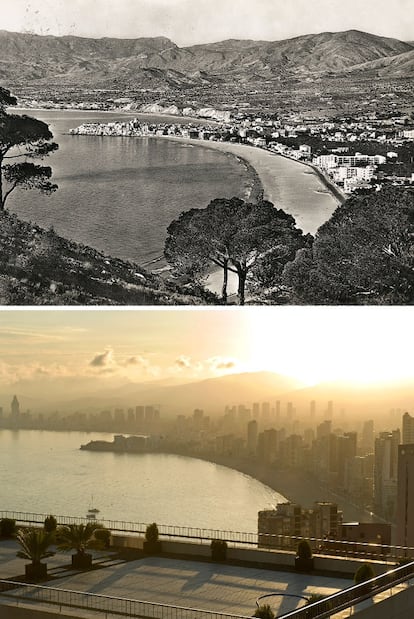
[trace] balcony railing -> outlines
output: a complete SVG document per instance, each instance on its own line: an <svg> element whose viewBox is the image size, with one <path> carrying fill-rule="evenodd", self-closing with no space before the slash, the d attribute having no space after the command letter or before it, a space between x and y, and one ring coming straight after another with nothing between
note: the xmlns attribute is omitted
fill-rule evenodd
<svg viewBox="0 0 414 619"><path fill-rule="evenodd" d="M214 539L224 540L232 547L248 546L270 551L280 550L295 551L300 540L305 538L295 536L275 535L250 532L230 531L182 526L158 524L159 533L164 539L192 541L198 543L209 543ZM338 556L395 562L409 558L414 558L414 548L376 543L353 542L329 539L307 538L311 545L314 553L332 556ZM114 533L143 536L148 523L141 523L102 519L98 519L101 523ZM12 518L20 526L43 525L47 514L43 514L11 511L0 511L0 518ZM59 525L89 522L87 518L62 515L56 516Z"/></svg>
<svg viewBox="0 0 414 619"><path fill-rule="evenodd" d="M107 616L115 616L132 618L153 619L247 619L244 616L170 605L152 603L145 601L75 591L59 588L25 584L11 581L0 580L0 610L2 598L10 604L33 604L37 607L42 606L58 608L60 613L66 609L78 609L82 611L95 611L100 613L98 617Z"/></svg>
<svg viewBox="0 0 414 619"><path fill-rule="evenodd" d="M38 607L42 606L59 608L60 614L65 608L78 609L82 611L95 611L106 617L113 616L146 619L248 619L244 616L232 614L215 612L199 609L153 603L145 601L75 591L53 587L47 587L4 580L0 580L0 607L3 600L6 604L34 604ZM366 599L371 598L404 583L409 585L409 580L414 577L414 561L363 583L348 588L312 604L307 605L283 615L283 619L323 619L355 606Z"/></svg>
<svg viewBox="0 0 414 619"><path fill-rule="evenodd" d="M414 577L414 561L357 585L348 588L334 594L314 603L283 615L283 619L322 619L333 616L341 611L354 607L365 600L374 598L385 591L389 591L403 583L409 586L410 579Z"/></svg>

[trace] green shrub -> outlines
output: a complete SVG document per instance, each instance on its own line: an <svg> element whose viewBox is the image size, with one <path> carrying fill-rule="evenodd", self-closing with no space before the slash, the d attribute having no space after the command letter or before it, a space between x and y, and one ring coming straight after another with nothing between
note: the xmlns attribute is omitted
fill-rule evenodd
<svg viewBox="0 0 414 619"><path fill-rule="evenodd" d="M44 524L44 528L46 532L52 532L56 531L57 527L57 520L54 515L50 515L45 518Z"/></svg>
<svg viewBox="0 0 414 619"><path fill-rule="evenodd" d="M260 605L256 610L253 616L262 619L275 619L275 615L271 608L269 604L263 604L265 605Z"/></svg>
<svg viewBox="0 0 414 619"><path fill-rule="evenodd" d="M364 563L357 570L354 576L354 580L355 584L360 584L371 579L375 577L375 572L373 568L370 564Z"/></svg>
<svg viewBox="0 0 414 619"><path fill-rule="evenodd" d="M109 529L105 528L101 528L96 530L94 534L95 538L101 542L105 548L109 548L110 544L111 532Z"/></svg>
<svg viewBox="0 0 414 619"><path fill-rule="evenodd" d="M227 542L224 540L215 539L211 541L210 547L212 559L216 561L222 561L226 560L227 554Z"/></svg>
<svg viewBox="0 0 414 619"><path fill-rule="evenodd" d="M147 542L151 543L155 543L157 542L159 537L159 533L158 528L156 523L151 523L153 524L148 525L146 529L145 537Z"/></svg>
<svg viewBox="0 0 414 619"><path fill-rule="evenodd" d="M310 544L307 540L302 540L298 543L297 552L297 557L301 558L302 559L311 559L312 557L312 550Z"/></svg>
<svg viewBox="0 0 414 619"><path fill-rule="evenodd" d="M312 604L323 600L325 597L324 595L316 593L312 593L307 599L307 604Z"/></svg>
<svg viewBox="0 0 414 619"><path fill-rule="evenodd" d="M13 519L8 518L4 518L0 520L0 536L3 537L13 537L16 533L17 528L16 527L16 521Z"/></svg>

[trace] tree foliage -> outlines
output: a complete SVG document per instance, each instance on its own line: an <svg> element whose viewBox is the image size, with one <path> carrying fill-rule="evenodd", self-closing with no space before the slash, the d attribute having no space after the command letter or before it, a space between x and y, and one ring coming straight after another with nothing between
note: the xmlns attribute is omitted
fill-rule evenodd
<svg viewBox="0 0 414 619"><path fill-rule="evenodd" d="M271 608L272 607L268 604L264 604L259 606L256 609L253 616L258 618L261 619L273 619L275 618L275 614Z"/></svg>
<svg viewBox="0 0 414 619"><path fill-rule="evenodd" d="M312 247L300 250L294 261L284 268L283 281L293 289L293 302L312 304L408 304L414 301L414 189L389 187L368 196L354 196L337 209L329 221L319 229Z"/></svg>
<svg viewBox="0 0 414 619"><path fill-rule="evenodd" d="M6 111L7 106L16 105L17 101L6 89L0 87L0 210L4 210L8 198L15 189L35 189L49 195L56 190L57 186L50 181L52 173L51 167L34 164L32 160L40 160L57 150L58 145L52 141L53 136L47 124L34 118L24 115L11 114Z"/></svg>
<svg viewBox="0 0 414 619"><path fill-rule="evenodd" d="M371 564L363 563L357 570L354 576L354 581L356 585L357 585L372 579L375 577L375 572Z"/></svg>
<svg viewBox="0 0 414 619"><path fill-rule="evenodd" d="M158 527L156 523L152 523L147 526L146 529L145 537L147 542L151 543L155 543L158 541L159 537L159 532Z"/></svg>
<svg viewBox="0 0 414 619"><path fill-rule="evenodd" d="M44 525L44 530L51 533L56 531L57 527L57 520L55 516L54 515L50 515L45 518Z"/></svg>
<svg viewBox="0 0 414 619"><path fill-rule="evenodd" d="M223 269L223 301L227 300L227 280L229 271L236 273L238 278L238 294L240 304L244 304L246 284L249 274L255 273L256 278L261 277L263 282L268 285L277 269L271 267L280 264L279 271L287 261L293 259L296 250L304 245L305 241L301 230L297 229L294 218L267 201L256 204L249 203L237 198L213 200L205 209L195 209L182 213L179 218L170 224L165 246L165 257L173 267L175 273L195 279L204 277L209 266L215 265Z"/></svg>
<svg viewBox="0 0 414 619"><path fill-rule="evenodd" d="M6 518L2 518L0 521L0 537L13 537L15 534L17 529L16 525L16 521L14 519Z"/></svg>
<svg viewBox="0 0 414 619"><path fill-rule="evenodd" d="M312 549L308 540L300 540L298 544L297 551L297 556L302 559L311 559L312 557Z"/></svg>
<svg viewBox="0 0 414 619"><path fill-rule="evenodd" d="M42 559L44 559L52 556L56 553L48 550L48 549L54 540L53 532L49 532L44 529L32 527L17 531L17 540L21 547L17 554L18 557L31 561L33 565L40 563Z"/></svg>

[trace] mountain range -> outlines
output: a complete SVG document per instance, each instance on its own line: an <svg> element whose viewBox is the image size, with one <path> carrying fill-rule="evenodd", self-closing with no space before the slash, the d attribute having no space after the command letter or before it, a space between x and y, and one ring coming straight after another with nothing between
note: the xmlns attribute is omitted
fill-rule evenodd
<svg viewBox="0 0 414 619"><path fill-rule="evenodd" d="M336 414L344 408L349 414L381 416L393 409L410 410L414 395L414 384L413 380L379 384L359 384L341 381L326 382L306 387L298 380L271 372L252 372L186 382L166 380L155 380L141 383L129 382L119 378L106 379L106 388L93 377L48 379L25 380L14 384L12 389L3 390L0 396L0 403L6 412L13 395L17 394L23 410L29 408L35 412L48 412L58 410L63 413L79 411L97 412L118 407L126 408L138 405L160 405L163 417L174 416L181 413L188 415L196 408L202 408L207 415L222 414L226 405L244 404L249 407L255 402L270 402L273 407L277 399L281 401L283 415L288 401L292 402L300 417L308 415L310 401L316 400L319 413L326 409L328 400L334 400Z"/></svg>
<svg viewBox="0 0 414 619"><path fill-rule="evenodd" d="M181 48L166 37L127 39L105 38L96 39L68 36L58 37L0 31L0 82L6 86L21 84L86 85L90 88L98 87L135 88L183 88L212 83L246 82L345 76L412 77L414 73L414 44L358 31L353 30L344 32L312 34L279 41L230 40Z"/></svg>

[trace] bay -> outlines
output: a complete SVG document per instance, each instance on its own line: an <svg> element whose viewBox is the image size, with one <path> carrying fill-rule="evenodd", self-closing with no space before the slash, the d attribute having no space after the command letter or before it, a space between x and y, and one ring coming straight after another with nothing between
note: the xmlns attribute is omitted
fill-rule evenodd
<svg viewBox="0 0 414 619"><path fill-rule="evenodd" d="M0 510L84 517L90 507L99 508L99 518L135 522L166 524L236 531L257 531L257 514L259 510L269 508L285 500L282 496L253 478L228 468L201 460L166 454L124 454L105 452L80 451L80 445L93 440L111 440L112 435L80 432L58 432L23 430L15 431L2 429L0 433Z"/></svg>
<svg viewBox="0 0 414 619"><path fill-rule="evenodd" d="M50 110L21 110L49 124L59 149L43 162L53 168L53 181L59 185L58 191L49 197L33 191L17 191L9 198L10 209L23 219L34 222L48 229L51 225L57 233L67 238L89 245L110 255L144 264L153 261L162 255L168 226L181 212L196 207L204 209L212 199L219 197L246 197L253 180L244 162L234 156L198 146L153 138L74 136L67 135L69 129L85 122L107 122L133 119L137 114ZM145 122L159 123L163 122L190 123L190 119L137 115Z"/></svg>

